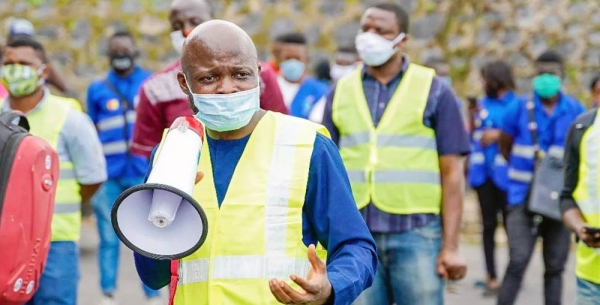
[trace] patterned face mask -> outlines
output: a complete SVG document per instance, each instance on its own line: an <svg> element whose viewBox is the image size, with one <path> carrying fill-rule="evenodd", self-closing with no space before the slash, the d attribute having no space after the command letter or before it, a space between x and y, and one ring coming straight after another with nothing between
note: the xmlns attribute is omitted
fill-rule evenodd
<svg viewBox="0 0 600 305"><path fill-rule="evenodd" d="M44 82L44 78L40 78L45 65L39 66L41 67L36 70L26 65L14 64L2 66L0 72L2 82L9 92L12 97L21 97L30 95L36 91Z"/></svg>

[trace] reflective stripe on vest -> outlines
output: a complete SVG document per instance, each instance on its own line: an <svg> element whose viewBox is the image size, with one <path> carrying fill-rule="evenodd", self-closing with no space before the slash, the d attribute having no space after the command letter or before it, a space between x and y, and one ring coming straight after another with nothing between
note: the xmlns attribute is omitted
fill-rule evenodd
<svg viewBox="0 0 600 305"><path fill-rule="evenodd" d="M126 122L122 114L116 114L106 118L98 122L97 127L100 132L109 130L114 129L120 129L124 128ZM136 111L127 111L126 115L128 124L134 124L136 119Z"/></svg>
<svg viewBox="0 0 600 305"><path fill-rule="evenodd" d="M533 179L534 174L532 170L526 170L518 169L513 166L509 169L508 174L509 178L515 181L523 183L531 183ZM511 158L516 157L529 160L532 163L534 158L535 153L535 149L533 146L519 145L513 145L511 153ZM562 159L564 155L564 148L556 145L552 145L554 146L550 146L547 152L541 152L541 155L543 155L552 157L563 160Z"/></svg>
<svg viewBox="0 0 600 305"><path fill-rule="evenodd" d="M208 221L208 236L203 246L196 252L180 261L178 270L179 284L175 292L174 305L239 304L252 300L254 304L279 304L270 292L267 284L269 279L276 278L289 281L290 274L306 276L311 266L306 258L307 248L302 241L302 210L308 179L308 173L315 138L317 131L329 135L324 127L308 121L279 114L267 112L253 131L235 170L228 189L220 207L217 201L208 141L204 143L201 154L199 169L205 173L205 178L194 188L194 196L206 212ZM318 253L324 259L325 252L319 247Z"/></svg>
<svg viewBox="0 0 600 305"><path fill-rule="evenodd" d="M77 241L80 237L80 232L81 216L80 212L81 206L80 187L75 178L74 167L73 162L62 160L60 162L60 175L57 187L55 202L54 215L52 219L52 241ZM42 106L28 114L27 118L30 125L30 133L45 140L56 150L60 134L62 130L69 111L74 111L73 102L67 99L52 95L49 95Z"/></svg>
<svg viewBox="0 0 600 305"><path fill-rule="evenodd" d="M588 225L592 227L600 227L600 120L597 114L594 123L583 135L580 146L580 150L579 179L573 195ZM583 242L579 242L577 250L577 259L576 274L580 278L600 285L600 249L593 249L586 246Z"/></svg>
<svg viewBox="0 0 600 305"><path fill-rule="evenodd" d="M397 89L393 95L378 126L374 127L362 86L362 71L358 70L339 81L334 96L332 111L333 121L340 133L340 153L347 169L354 196L359 208L363 208L372 201L378 208L388 213L397 214L430 213L436 214L440 212L441 196L439 165L439 159L434 131L423 124L423 115L427 102L432 81L435 74L432 69L410 64Z"/></svg>

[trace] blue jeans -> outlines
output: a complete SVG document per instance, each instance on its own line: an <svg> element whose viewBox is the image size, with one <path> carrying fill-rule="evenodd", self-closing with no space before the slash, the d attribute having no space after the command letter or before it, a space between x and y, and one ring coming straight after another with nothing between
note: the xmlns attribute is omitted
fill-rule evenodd
<svg viewBox="0 0 600 305"><path fill-rule="evenodd" d="M103 294L113 294L116 290L119 259L119 252L120 242L112 226L111 217L111 211L115 201L120 194L127 189L133 186L143 183L144 177L131 178L111 179L106 181L92 199L92 204L97 221L97 225L100 241L98 257L98 261L100 273L100 283ZM160 295L159 291L153 290L142 284L146 298L156 297Z"/></svg>
<svg viewBox="0 0 600 305"><path fill-rule="evenodd" d="M378 270L372 286L361 294L354 304L359 305L389 305L393 303L400 305L424 304L431 305L440 305L444 304L443 295L444 282L437 273L436 262L441 249L442 234L441 223L439 219L423 227L399 234L372 234L377 245L378 255Z"/></svg>
<svg viewBox="0 0 600 305"><path fill-rule="evenodd" d="M600 305L600 284L593 283L579 278L577 278L577 305Z"/></svg>
<svg viewBox="0 0 600 305"><path fill-rule="evenodd" d="M78 284L80 276L79 269L79 250L75 242L52 242L49 252L45 268L40 279L39 287L32 299L24 305L73 305L77 304L77 296Z"/></svg>

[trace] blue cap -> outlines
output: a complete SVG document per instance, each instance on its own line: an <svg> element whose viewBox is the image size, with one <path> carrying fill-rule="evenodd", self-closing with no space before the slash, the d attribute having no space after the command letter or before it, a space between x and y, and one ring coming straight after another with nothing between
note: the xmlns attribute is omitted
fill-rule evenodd
<svg viewBox="0 0 600 305"><path fill-rule="evenodd" d="M10 36L33 36L34 34L34 29L33 25L29 20L23 19L15 19L12 23L10 27Z"/></svg>

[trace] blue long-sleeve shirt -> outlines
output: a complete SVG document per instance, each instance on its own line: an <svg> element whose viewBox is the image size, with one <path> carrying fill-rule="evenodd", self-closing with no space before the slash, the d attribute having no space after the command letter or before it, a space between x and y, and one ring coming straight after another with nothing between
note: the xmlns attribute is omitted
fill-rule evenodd
<svg viewBox="0 0 600 305"><path fill-rule="evenodd" d="M336 145L325 136L318 134L315 140L309 171L309 176L303 212L303 241L306 246L320 242L328 251L327 264L328 276L332 286L335 298L334 304L351 304L362 291L371 285L377 268L376 246L363 219L357 209L346 172ZM219 206L224 198L236 166L249 139L248 136L238 140L215 140L207 137L213 168L213 175ZM158 289L167 285L170 280L170 261L161 261L134 254L137 271L143 282L151 288Z"/></svg>

